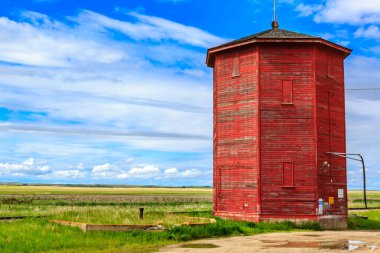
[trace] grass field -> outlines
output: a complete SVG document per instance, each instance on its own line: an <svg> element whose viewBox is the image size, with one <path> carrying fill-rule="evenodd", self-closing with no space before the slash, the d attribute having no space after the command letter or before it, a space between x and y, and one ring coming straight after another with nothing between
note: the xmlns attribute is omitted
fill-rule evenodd
<svg viewBox="0 0 380 253"><path fill-rule="evenodd" d="M0 185L0 194L4 194L21 195L25 194L36 195L62 194L75 195L118 195L141 196L151 195L158 196L211 196L212 192L212 188L164 188L136 187L80 187L58 186L24 186L4 185Z"/></svg>
<svg viewBox="0 0 380 253"><path fill-rule="evenodd" d="M348 192L349 202L349 207L352 208L363 208L365 207L364 200L363 191L354 190ZM367 191L367 206L370 208L380 208L380 191Z"/></svg>
<svg viewBox="0 0 380 253"><path fill-rule="evenodd" d="M0 221L0 252L126 252L146 252L168 244L195 239L236 235L248 235L265 232L278 231L290 231L298 229L320 229L316 223L310 223L298 225L288 222L272 224L258 224L247 222L226 221L218 219L218 223L195 227L183 227L175 225L187 220L185 216L212 217L212 189L208 188L134 188L70 187L48 186L8 186L0 185L0 217L30 216L35 218L5 221ZM158 232L135 231L131 232L83 232L77 228L63 226L50 223L49 219L57 219L93 223L116 224L164 224L169 230ZM354 211L359 216L367 216L368 220L357 218L350 219L350 228L355 229L380 229L380 211ZM139 207L145 207L145 213L143 222L138 217ZM377 198L380 192L371 192L373 198ZM355 197L358 193L349 193L350 197Z"/></svg>

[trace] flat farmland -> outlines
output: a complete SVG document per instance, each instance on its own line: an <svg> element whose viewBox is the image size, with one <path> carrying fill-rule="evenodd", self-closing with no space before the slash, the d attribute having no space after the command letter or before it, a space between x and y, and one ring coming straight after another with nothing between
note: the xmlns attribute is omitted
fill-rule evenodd
<svg viewBox="0 0 380 253"><path fill-rule="evenodd" d="M26 186L0 185L0 252L120 252L124 252L155 249L164 245L172 244L192 236L172 226L188 221L188 216L201 217L211 217L212 193L211 188L170 188L128 187L88 187L44 186ZM49 220L60 220L99 224L131 224L135 225L150 224L156 225L161 224L172 229L159 232L140 231L120 232L109 232L99 231L83 232L79 228L63 226L49 222ZM139 207L144 207L144 220L139 219ZM229 233L235 233L233 228Z"/></svg>
<svg viewBox="0 0 380 253"><path fill-rule="evenodd" d="M157 188L151 187L87 187L55 186L24 186L0 185L0 198L13 198L18 199L22 196L25 200L32 199L35 201L42 200L82 201L89 202L112 202L116 203L125 202L133 203L150 202L212 202L212 188L169 188L161 187ZM348 192L348 202L349 208L364 208L364 203L363 192L358 190L353 190ZM380 208L380 191L367 191L367 203L369 208Z"/></svg>
<svg viewBox="0 0 380 253"><path fill-rule="evenodd" d="M363 191L357 190L350 190L348 193L348 204L349 208L363 208L365 207L364 200ZM370 208L379 208L380 210L380 191L376 191L371 190L367 191L367 206Z"/></svg>
<svg viewBox="0 0 380 253"><path fill-rule="evenodd" d="M142 196L147 196L145 195L154 196L212 196L212 188L170 188L140 187L88 187L54 186L16 186L0 185L0 194L12 194L17 195L24 194L45 195L54 194L85 195L119 195Z"/></svg>

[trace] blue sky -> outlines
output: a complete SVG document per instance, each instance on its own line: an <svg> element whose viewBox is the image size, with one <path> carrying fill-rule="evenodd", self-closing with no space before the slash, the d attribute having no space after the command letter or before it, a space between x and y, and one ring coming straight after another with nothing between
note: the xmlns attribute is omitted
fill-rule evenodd
<svg viewBox="0 0 380 253"><path fill-rule="evenodd" d="M0 181L9 182L146 184L163 185L212 185L212 71L204 65L207 48L270 28L273 0L204 1L198 0L90 0L4 0L0 13ZM346 61L346 88L380 88L380 5L377 0L326 0L318 1L278 0L278 15L281 28L319 36L355 50ZM368 166L368 184L370 189L380 189L380 140L378 128L380 124L380 90L356 91L346 91L347 121L347 151L363 153ZM349 188L361 188L360 163L349 162Z"/></svg>

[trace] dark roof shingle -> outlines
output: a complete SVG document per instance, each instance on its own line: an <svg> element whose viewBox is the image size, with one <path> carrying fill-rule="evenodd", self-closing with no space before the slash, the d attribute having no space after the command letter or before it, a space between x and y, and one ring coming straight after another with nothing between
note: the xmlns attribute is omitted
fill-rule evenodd
<svg viewBox="0 0 380 253"><path fill-rule="evenodd" d="M319 38L317 37L300 33L290 31L276 28L277 29L271 29L264 31L245 37L217 46L218 47L220 47L239 43L251 40L252 39L261 39L259 38L266 39L308 39Z"/></svg>

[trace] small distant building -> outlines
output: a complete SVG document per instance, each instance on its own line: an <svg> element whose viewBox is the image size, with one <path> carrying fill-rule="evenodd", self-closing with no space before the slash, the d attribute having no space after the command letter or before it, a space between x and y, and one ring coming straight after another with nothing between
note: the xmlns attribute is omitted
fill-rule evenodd
<svg viewBox="0 0 380 253"><path fill-rule="evenodd" d="M217 216L234 219L256 221L281 220L315 220L327 228L343 228L347 226L347 204L346 159L330 155L326 152L346 152L344 73L344 59L350 54L351 50L321 38L272 27L274 28L209 49L207 53L207 66L214 68L214 153L213 168L214 190L214 212Z"/></svg>

